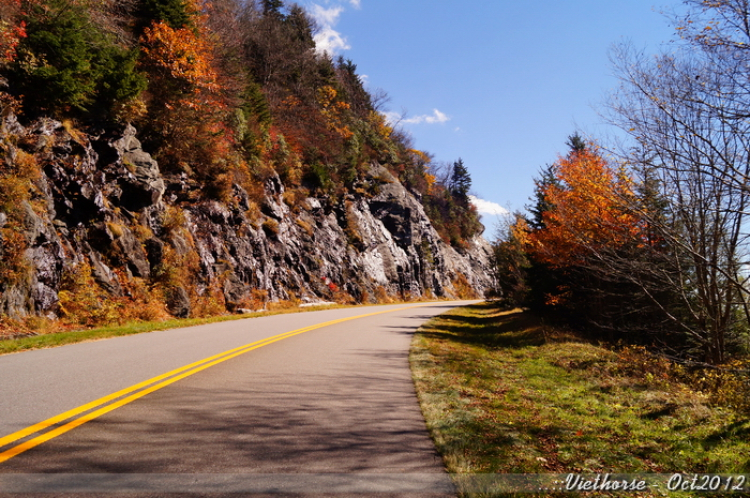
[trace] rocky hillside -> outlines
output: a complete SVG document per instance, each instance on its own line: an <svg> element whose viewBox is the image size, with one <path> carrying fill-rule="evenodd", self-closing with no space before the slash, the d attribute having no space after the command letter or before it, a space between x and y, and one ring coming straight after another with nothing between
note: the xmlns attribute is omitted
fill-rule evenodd
<svg viewBox="0 0 750 498"><path fill-rule="evenodd" d="M24 126L8 111L1 121L3 188L0 210L0 313L14 319L30 315L77 319L83 323L106 322L116 314L150 319L168 313L180 317L214 312L256 309L271 301L313 302L317 301L372 302L387 300L389 296L407 297L480 295L492 285L489 269L490 248L481 236L474 236L467 248L455 249L442 240L427 217L421 201L382 165L374 161L346 194L294 199L275 172L262 183L262 192L249 195L239 183L232 183L229 200L221 202L203 194L200 183L179 172L164 173L138 140L138 131L131 125L97 135L76 130L71 124L42 117ZM19 183L17 196L10 191Z"/></svg>
<svg viewBox="0 0 750 498"><path fill-rule="evenodd" d="M314 20L299 6L275 0L12 0L0 4L0 332L63 326L82 327L127 321L210 315L317 301L380 302L403 298L481 295L489 287L488 250L477 214L469 199L471 179L464 162L436 163L428 152L415 149L409 134L387 122L381 93L370 94L353 61L317 49Z"/></svg>

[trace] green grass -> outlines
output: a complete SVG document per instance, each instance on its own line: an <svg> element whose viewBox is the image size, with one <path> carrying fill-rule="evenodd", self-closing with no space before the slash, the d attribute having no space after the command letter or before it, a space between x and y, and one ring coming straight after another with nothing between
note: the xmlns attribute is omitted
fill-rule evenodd
<svg viewBox="0 0 750 498"><path fill-rule="evenodd" d="M212 323L280 314L314 311L347 307L343 305L327 305L301 308L297 307L286 309L234 315L225 315L203 318L173 319L162 321L145 321L80 330L49 333L8 339L0 339L0 355L28 350L54 347L81 342L169 329L194 326Z"/></svg>
<svg viewBox="0 0 750 498"><path fill-rule="evenodd" d="M674 379L666 363L635 347L616 351L582 341L573 335L544 326L531 315L521 312L501 312L488 302L451 311L425 323L413 341L411 360L413 374L426 422L449 471L453 473L658 473L750 473L750 419L727 408L712 406L705 395Z"/></svg>

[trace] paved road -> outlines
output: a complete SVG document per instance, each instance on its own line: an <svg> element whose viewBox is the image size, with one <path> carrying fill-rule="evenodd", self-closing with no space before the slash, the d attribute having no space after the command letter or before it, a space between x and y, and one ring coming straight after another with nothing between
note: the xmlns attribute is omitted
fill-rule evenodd
<svg viewBox="0 0 750 498"><path fill-rule="evenodd" d="M57 430L60 434L0 464L0 491L55 491L54 496L83 491L99 496L110 491L129 491L128 496L170 496L270 493L274 496L314 493L354 497L378 490L380 496L450 496L450 483L426 431L413 388L407 359L411 335L423 321L461 303L437 303L429 305L373 307L274 316L126 337L0 357L0 437L15 433L67 410L74 410L72 416L50 427L0 447L0 454ZM199 363L202 359L286 332L365 314L370 316L335 323L270 343L217 364ZM141 388L77 413L74 408L165 373L168 385L129 402L128 396L140 396L158 382L145 382ZM98 410L107 412L65 433L66 428ZM174 371L195 361L202 370L184 378L178 377L193 370Z"/></svg>

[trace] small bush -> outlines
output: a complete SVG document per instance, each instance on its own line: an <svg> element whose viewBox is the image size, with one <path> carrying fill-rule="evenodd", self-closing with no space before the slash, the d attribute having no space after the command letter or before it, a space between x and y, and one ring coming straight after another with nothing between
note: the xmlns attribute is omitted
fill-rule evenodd
<svg viewBox="0 0 750 498"><path fill-rule="evenodd" d="M279 224L274 218L268 218L263 222L262 227L267 236L273 238L277 238L279 231Z"/></svg>
<svg viewBox="0 0 750 498"><path fill-rule="evenodd" d="M185 211L178 206L168 205L162 214L161 225L166 235L172 235L180 229L184 227L186 222Z"/></svg>
<svg viewBox="0 0 750 498"><path fill-rule="evenodd" d="M267 309L270 311L285 310L292 309L298 306L298 304L290 300L279 300L268 303Z"/></svg>
<svg viewBox="0 0 750 498"><path fill-rule="evenodd" d="M308 223L300 218L296 218L295 223L300 227L311 237L314 235L314 230L312 226Z"/></svg>
<svg viewBox="0 0 750 498"><path fill-rule="evenodd" d="M253 224L261 217L262 213L261 209L255 201L249 199L248 204L248 208L245 212L245 216L249 222Z"/></svg>
<svg viewBox="0 0 750 498"><path fill-rule="evenodd" d="M386 289L382 286L377 286L374 291L375 295L375 299L378 304L388 304L392 302L392 300L389 296Z"/></svg>
<svg viewBox="0 0 750 498"><path fill-rule="evenodd" d="M468 280L464 274L458 273L456 277L452 281L453 290L458 298L463 299L475 299L478 297L475 290L470 284Z"/></svg>
<svg viewBox="0 0 750 498"><path fill-rule="evenodd" d="M364 304L368 304L370 301L370 296L369 292L365 289L362 289L359 296L359 303Z"/></svg>
<svg viewBox="0 0 750 498"><path fill-rule="evenodd" d="M356 304L357 301L347 292L340 289L337 289L333 294L332 298L335 303L342 304L351 305Z"/></svg>
<svg viewBox="0 0 750 498"><path fill-rule="evenodd" d="M218 279L216 278L202 294L192 296L191 316L197 318L215 316L227 313L226 303L222 287Z"/></svg>
<svg viewBox="0 0 750 498"><path fill-rule="evenodd" d="M349 201L346 201L345 206L346 225L344 232L347 237L347 240L349 244L359 249L364 249L364 241L361 235L357 216L356 216L353 203Z"/></svg>
<svg viewBox="0 0 750 498"><path fill-rule="evenodd" d="M74 267L67 268L63 274L61 289L58 294L59 300L58 306L64 320L71 325L90 327L115 323L120 323L123 309L123 303L112 299L95 281L92 275L91 267L86 261Z"/></svg>
<svg viewBox="0 0 750 498"><path fill-rule="evenodd" d="M113 238L115 239L119 238L123 236L123 227L117 223L111 222L106 222L107 229Z"/></svg>
<svg viewBox="0 0 750 498"><path fill-rule="evenodd" d="M309 195L309 192L305 189L300 188L296 189L289 189L284 191L283 198L284 202L289 206L294 213L299 213L306 199Z"/></svg>
<svg viewBox="0 0 750 498"><path fill-rule="evenodd" d="M703 368L690 373L687 377L691 385L708 394L711 402L719 406L730 407L745 414L750 415L750 357L728 363L717 368Z"/></svg>
<svg viewBox="0 0 750 498"><path fill-rule="evenodd" d="M243 309L256 311L263 310L266 306L268 299L268 291L263 289L252 289L250 295L242 299L239 304L238 308Z"/></svg>
<svg viewBox="0 0 750 498"><path fill-rule="evenodd" d="M55 332L60 328L56 320L47 317L29 316L19 319L12 319L4 315L0 315L0 340L9 339L40 335Z"/></svg>

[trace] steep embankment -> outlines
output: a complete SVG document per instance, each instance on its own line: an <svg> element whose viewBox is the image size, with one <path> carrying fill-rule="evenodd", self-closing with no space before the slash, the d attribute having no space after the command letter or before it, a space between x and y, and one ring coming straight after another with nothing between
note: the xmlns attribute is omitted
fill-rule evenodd
<svg viewBox="0 0 750 498"><path fill-rule="evenodd" d="M418 199L381 165L372 164L356 193L288 201L283 184L275 173L263 184L262 202L255 202L242 187L234 183L230 202L207 200L199 185L183 174L165 175L141 145L132 125L115 134L88 135L60 122L45 118L23 127L11 113L2 119L3 159L17 171L22 163L29 165L26 177L14 171L14 181L28 181L31 187L0 214L4 282L0 292L0 313L13 317L29 315L63 315L91 300L95 308L110 299L119 299L146 308L163 304L175 316L194 315L196 307L235 310L260 306L267 300L353 300L369 303L389 295L434 296L461 296L472 290L481 295L491 284L488 268L490 249L482 237L473 238L469 249L461 254L438 237Z"/></svg>

